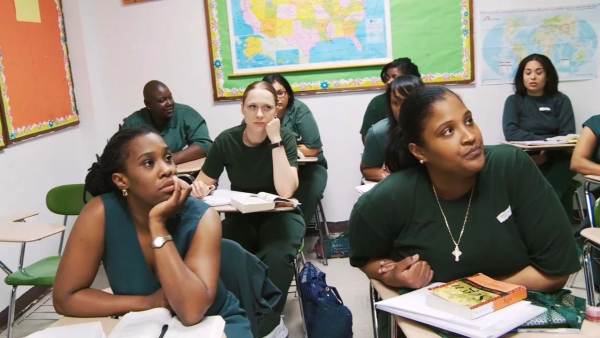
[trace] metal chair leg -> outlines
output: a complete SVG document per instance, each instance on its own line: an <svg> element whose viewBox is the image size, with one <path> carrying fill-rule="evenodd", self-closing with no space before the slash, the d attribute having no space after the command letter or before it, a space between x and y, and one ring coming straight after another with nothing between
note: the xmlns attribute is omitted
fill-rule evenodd
<svg viewBox="0 0 600 338"><path fill-rule="evenodd" d="M379 297L378 293L372 285L370 282L369 288L370 302L371 308L372 324L373 328L374 338L379 338L378 333L379 328L378 326L377 311L375 307L375 302L378 301Z"/></svg>
<svg viewBox="0 0 600 338"><path fill-rule="evenodd" d="M597 306L594 291L594 282L591 250L592 252L592 246L590 243L586 243L583 248L583 265L585 277L586 290L587 300L587 304L590 306Z"/></svg>
<svg viewBox="0 0 600 338"><path fill-rule="evenodd" d="M319 237L321 242L322 252L322 262L324 265L328 265L326 251L326 245L325 240L328 239L329 235L327 224L322 206L321 202L319 201L316 208L315 213L315 219L317 228L319 233Z"/></svg>
<svg viewBox="0 0 600 338"><path fill-rule="evenodd" d="M590 190L591 183L586 181L585 183L584 181L584 193L587 211L588 212L588 216L590 223L590 227L595 227L596 225L594 211L594 197Z"/></svg>
<svg viewBox="0 0 600 338"><path fill-rule="evenodd" d="M7 331L7 338L12 338L13 334L13 326L15 318L16 296L16 294L17 286L13 286L11 292L10 301L8 310Z"/></svg>
<svg viewBox="0 0 600 338"><path fill-rule="evenodd" d="M306 325L304 310L302 302L302 294L299 282L300 281L299 277L299 273L298 260L303 263L299 266L303 266L304 262L304 257L302 252L299 252L297 256L294 258L293 262L294 272L294 276L296 287L296 291L298 295L298 299L303 328L304 332L304 338L308 337L308 333Z"/></svg>

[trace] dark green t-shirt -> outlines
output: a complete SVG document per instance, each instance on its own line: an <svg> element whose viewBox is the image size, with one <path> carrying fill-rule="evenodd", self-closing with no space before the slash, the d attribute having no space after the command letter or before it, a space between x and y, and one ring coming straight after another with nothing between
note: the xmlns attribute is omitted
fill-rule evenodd
<svg viewBox="0 0 600 338"><path fill-rule="evenodd" d="M570 101L568 97L559 91L557 94L550 96L545 96L536 97L527 95L523 96L513 94L506 99L504 109L502 122L505 139L511 141L543 140L550 137L575 133L575 125L573 109Z"/></svg>
<svg viewBox="0 0 600 338"><path fill-rule="evenodd" d="M389 139L389 130L390 128L389 117L386 117L373 125L369 130L366 137L361 162L361 166L366 167L382 167L385 162L385 157L386 149Z"/></svg>
<svg viewBox="0 0 600 338"><path fill-rule="evenodd" d="M174 109L173 116L169 119L168 123L163 129L158 131L165 141L172 152L177 152L192 144L196 144L203 148L205 152L208 152L212 144L209 134L206 122L198 112L189 106L176 103ZM148 126L152 128L157 129L153 124L150 112L147 108L142 108L124 119L123 124L123 128L142 126Z"/></svg>
<svg viewBox="0 0 600 338"><path fill-rule="evenodd" d="M434 272L433 281L447 281L481 272L493 277L510 275L530 265L549 275L566 275L579 270L580 266L575 243L568 219L556 195L527 154L517 148L506 145L485 147L486 163L478 177L467 222L460 245L461 254L459 262L455 262L451 253L454 247L433 194L432 187L426 170L420 166L393 173L360 198L353 208L350 220L349 236L351 249L350 261L353 266L362 267L368 260L387 257L397 260L416 254L429 263ZM455 239L458 239L466 211L469 194L453 201L440 200Z"/></svg>
<svg viewBox="0 0 600 338"><path fill-rule="evenodd" d="M596 137L597 142L596 143L596 147L593 153L592 154L592 160L597 163L600 163L600 140L600 126L600 115L596 115L591 117L583 123L583 127L588 127L593 133Z"/></svg>
<svg viewBox="0 0 600 338"><path fill-rule="evenodd" d="M302 144L311 149L322 148L318 156L319 163L326 167L327 166L322 149L323 146L320 137L318 126L310 109L302 102L296 98L295 98L292 106L287 109L282 122L284 127L292 131L295 135L297 144L300 145Z"/></svg>
<svg viewBox="0 0 600 338"><path fill-rule="evenodd" d="M216 138L212 147L202 168L202 172L213 179L217 180L225 168L231 184L232 190L256 193L263 191L276 194L273 175L273 168L272 151L268 136L263 143L255 147L249 147L243 143L243 132L246 126L243 124L224 131ZM297 167L297 146L293 133L282 127L281 136L290 165Z"/></svg>
<svg viewBox="0 0 600 338"><path fill-rule="evenodd" d="M369 128L374 124L389 115L389 105L388 98L386 93L383 93L373 98L368 105L365 113L363 119L362 125L360 130L360 134L365 137L367 133Z"/></svg>

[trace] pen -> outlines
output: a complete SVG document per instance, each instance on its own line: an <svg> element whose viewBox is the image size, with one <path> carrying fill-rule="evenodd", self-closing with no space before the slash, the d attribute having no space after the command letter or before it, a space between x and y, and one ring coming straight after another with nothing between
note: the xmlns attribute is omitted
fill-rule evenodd
<svg viewBox="0 0 600 338"><path fill-rule="evenodd" d="M161 332L158 338L164 338L165 335L168 329L168 325L166 324L164 324L161 329Z"/></svg>

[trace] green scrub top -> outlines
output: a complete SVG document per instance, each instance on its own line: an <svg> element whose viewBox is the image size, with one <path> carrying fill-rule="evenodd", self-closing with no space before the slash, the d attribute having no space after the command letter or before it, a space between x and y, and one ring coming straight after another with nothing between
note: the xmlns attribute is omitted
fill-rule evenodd
<svg viewBox="0 0 600 338"><path fill-rule="evenodd" d="M364 150L362 155L361 166L370 168L371 167L382 167L385 162L385 156L387 145L389 141L389 127L390 129L389 117L386 117L373 125L369 130L365 139Z"/></svg>
<svg viewBox="0 0 600 338"><path fill-rule="evenodd" d="M327 168L327 163L323 154L322 147L323 147L320 137L318 126L310 109L302 102L296 98L295 98L292 106L287 108L287 109L282 122L284 128L291 130L295 135L297 144L300 145L302 144L311 149L321 148L321 150L318 156L318 163L319 163Z"/></svg>
<svg viewBox="0 0 600 338"><path fill-rule="evenodd" d="M420 166L393 173L360 198L354 207L351 215L349 231L350 245L350 263L359 268L372 259L389 257L398 260L416 254L429 263L434 272L433 281L444 282L481 272L493 277L510 275L530 265L549 275L566 275L579 270L580 266L576 247L567 216L552 188L526 153L512 146L500 145L485 148L486 163L477 179L468 218L460 245L461 254L459 262L455 262L452 252L454 247L433 194L431 183L425 169ZM440 200L455 239L459 238L469 197L468 193L457 200Z"/></svg>
<svg viewBox="0 0 600 338"><path fill-rule="evenodd" d="M182 104L175 103L173 115L169 120L166 126L159 132L172 152L177 152L192 144L196 144L203 148L207 154L212 144L206 122L198 112L189 106ZM127 128L139 126L148 126L152 128L157 129L153 124L150 112L147 108L142 108L124 119L123 124L123 128Z"/></svg>
<svg viewBox="0 0 600 338"><path fill-rule="evenodd" d="M365 137L367 133L369 128L374 124L389 115L389 101L386 93L383 93L373 98L368 105L365 113L363 119L362 125L360 130L360 134Z"/></svg>
<svg viewBox="0 0 600 338"><path fill-rule="evenodd" d="M274 184L272 152L270 141L267 136L264 142L255 147L249 147L243 143L243 131L247 125L243 124L223 131L215 140L201 171L211 178L217 180L225 168L231 184L231 190L257 193L262 191L277 194ZM290 165L297 167L297 147L294 134L290 131L282 127L281 135L287 157Z"/></svg>
<svg viewBox="0 0 600 338"><path fill-rule="evenodd" d="M596 147L592 155L592 160L597 163L600 163L600 142L597 140L600 140L600 115L596 115L591 117L583 123L583 127L588 127L593 133L596 137L597 141L596 143Z"/></svg>
<svg viewBox="0 0 600 338"><path fill-rule="evenodd" d="M515 94L508 97L505 102L502 122L505 139L508 141L542 140L551 137L575 133L575 125L573 109L570 101L568 97L559 91L556 95L546 96L547 95L537 97L528 95L522 96Z"/></svg>

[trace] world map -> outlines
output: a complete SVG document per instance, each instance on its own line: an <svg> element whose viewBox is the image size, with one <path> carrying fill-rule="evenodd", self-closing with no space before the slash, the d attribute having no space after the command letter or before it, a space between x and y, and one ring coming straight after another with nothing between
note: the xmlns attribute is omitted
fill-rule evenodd
<svg viewBox="0 0 600 338"><path fill-rule="evenodd" d="M228 14L234 74L254 74L283 71L293 69L320 69L362 65L381 64L391 60L391 38L389 16L389 0L241 0L228 0Z"/></svg>
<svg viewBox="0 0 600 338"><path fill-rule="evenodd" d="M482 68L482 84L512 83L520 60L530 54L535 53L543 54L549 57L558 71L560 80L578 80L595 78L597 74L597 65L596 58L598 43L597 31L600 21L600 5L595 5L547 9L538 9L504 12L481 12L481 30L483 34L482 54L484 61Z"/></svg>

